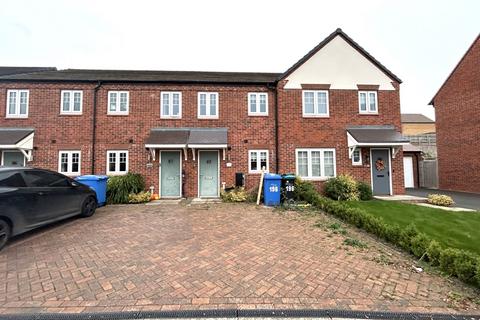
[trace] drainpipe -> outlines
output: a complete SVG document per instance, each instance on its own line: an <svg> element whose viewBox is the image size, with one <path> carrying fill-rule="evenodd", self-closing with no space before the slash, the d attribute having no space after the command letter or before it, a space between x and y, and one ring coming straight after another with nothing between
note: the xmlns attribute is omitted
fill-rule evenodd
<svg viewBox="0 0 480 320"><path fill-rule="evenodd" d="M268 86L273 90L274 98L274 125L275 145L275 167L278 174L280 172L279 167L279 143L278 130L279 126L278 115L278 94L277 85L273 86Z"/></svg>
<svg viewBox="0 0 480 320"><path fill-rule="evenodd" d="M95 156L96 136L96 126L97 106L97 94L102 84L100 80L98 82L94 89L93 106L92 127L92 139L91 146L92 144L91 161L91 175L95 174Z"/></svg>

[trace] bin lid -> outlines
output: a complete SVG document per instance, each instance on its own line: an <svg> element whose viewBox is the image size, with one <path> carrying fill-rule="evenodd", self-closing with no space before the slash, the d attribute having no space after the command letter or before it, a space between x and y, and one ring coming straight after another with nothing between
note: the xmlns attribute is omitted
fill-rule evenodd
<svg viewBox="0 0 480 320"><path fill-rule="evenodd" d="M282 179L281 175L277 174L273 174L267 173L269 174L265 174L264 179L267 180L280 180Z"/></svg>
<svg viewBox="0 0 480 320"><path fill-rule="evenodd" d="M84 175L82 176L76 177L75 180L80 181L96 181L107 180L108 178L108 176L104 175Z"/></svg>

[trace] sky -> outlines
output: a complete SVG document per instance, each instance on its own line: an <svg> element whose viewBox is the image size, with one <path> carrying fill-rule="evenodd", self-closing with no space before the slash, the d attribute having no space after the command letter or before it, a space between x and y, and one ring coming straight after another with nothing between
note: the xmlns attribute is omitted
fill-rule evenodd
<svg viewBox="0 0 480 320"><path fill-rule="evenodd" d="M284 72L327 36L339 27L402 80L401 91L401 107L403 113L422 113L434 118L434 110L428 103L468 48L480 31L480 1L405 0L399 1L376 0L330 1L279 0L275 1L246 0L238 1L197 0L153 1L140 0L52 1L2 0L0 15L0 66L53 66L58 68L177 70Z"/></svg>

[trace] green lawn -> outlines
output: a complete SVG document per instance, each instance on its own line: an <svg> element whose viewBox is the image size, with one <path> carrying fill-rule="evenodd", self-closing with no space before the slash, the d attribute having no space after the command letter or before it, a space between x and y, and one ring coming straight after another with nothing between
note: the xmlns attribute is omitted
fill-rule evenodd
<svg viewBox="0 0 480 320"><path fill-rule="evenodd" d="M348 202L353 207L361 208L370 213L383 218L384 222L406 226L412 222L422 232L435 239L445 246L468 250L480 255L480 212L455 212L398 202L377 200L370 201Z"/></svg>

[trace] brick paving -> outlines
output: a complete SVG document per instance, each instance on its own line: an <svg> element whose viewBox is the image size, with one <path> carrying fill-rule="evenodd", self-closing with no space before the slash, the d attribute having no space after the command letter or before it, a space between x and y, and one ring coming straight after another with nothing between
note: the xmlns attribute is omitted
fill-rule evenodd
<svg viewBox="0 0 480 320"><path fill-rule="evenodd" d="M99 209L96 215L87 219L73 219L15 238L0 254L0 313L37 312L86 312L236 308L336 308L356 310L379 310L425 312L457 312L480 313L475 304L470 302L456 305L449 298L453 292L473 292L455 281L450 281L434 275L412 272L408 258L366 236L370 248L362 250L342 245L345 236L314 226L311 218L301 216L297 213L280 213L270 209L249 205L215 204L189 205L148 205L110 206ZM387 255L391 261L387 263L379 258Z"/></svg>

